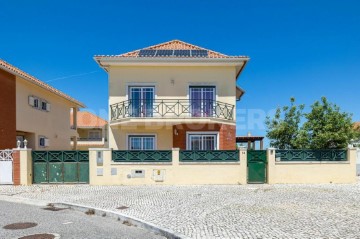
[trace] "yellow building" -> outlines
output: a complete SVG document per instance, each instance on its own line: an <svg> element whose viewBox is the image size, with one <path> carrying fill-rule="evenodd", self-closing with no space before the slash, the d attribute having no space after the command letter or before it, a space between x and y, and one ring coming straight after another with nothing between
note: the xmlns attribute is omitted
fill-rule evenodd
<svg viewBox="0 0 360 239"><path fill-rule="evenodd" d="M77 137L76 125L70 125L70 111L74 112L72 116L76 119L78 108L84 107L84 104L43 82L36 78L0 59L0 81L2 89L0 96L0 106L1 110L0 125L0 149L13 148L17 147L17 140L24 146L24 141L27 140L27 147L36 150L71 150L70 141L72 137L75 141Z"/></svg>
<svg viewBox="0 0 360 239"><path fill-rule="evenodd" d="M122 54L109 56L101 55L94 58L99 65L108 73L109 79L109 147L115 150L167 150L173 148L196 150L218 150L235 149L236 115L236 100L240 100L244 92L237 85L237 80L249 59L245 56L230 56L177 40L167 42Z"/></svg>

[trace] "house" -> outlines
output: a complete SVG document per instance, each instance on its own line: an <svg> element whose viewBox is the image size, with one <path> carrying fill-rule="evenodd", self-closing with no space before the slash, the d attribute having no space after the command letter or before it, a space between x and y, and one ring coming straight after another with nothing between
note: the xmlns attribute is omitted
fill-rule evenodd
<svg viewBox="0 0 360 239"><path fill-rule="evenodd" d="M92 113L85 111L78 111L77 114L77 131L79 136L77 142L71 141L72 148L79 150L87 150L90 148L101 148L106 147L107 143L107 128L108 124L106 120L103 119ZM71 125L72 121L73 117L71 117Z"/></svg>
<svg viewBox="0 0 360 239"><path fill-rule="evenodd" d="M109 82L109 147L115 150L167 150L174 148L193 150L231 150L236 148L235 136L236 128L236 101L240 99L244 92L236 83L249 58L245 56L230 56L187 43L179 40L174 40L119 55L98 55L93 58L108 74Z"/></svg>
<svg viewBox="0 0 360 239"><path fill-rule="evenodd" d="M0 149L11 149L17 147L17 140L24 146L25 138L27 142L27 147L36 150L44 149L49 150L68 150L71 148L69 142L72 137L75 141L77 137L76 125L70 125L70 111L74 112L72 117L76 118L78 109L84 107L84 104L43 82L14 66L0 59L0 81L2 92L0 95L0 106L1 110L0 125Z"/></svg>

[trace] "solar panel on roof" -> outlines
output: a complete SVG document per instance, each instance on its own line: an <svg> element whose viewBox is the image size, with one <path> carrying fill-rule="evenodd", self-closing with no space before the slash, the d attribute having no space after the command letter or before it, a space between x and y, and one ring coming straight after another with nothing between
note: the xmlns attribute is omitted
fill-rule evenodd
<svg viewBox="0 0 360 239"><path fill-rule="evenodd" d="M156 52L156 50L140 50L139 55L139 57L151 57L155 56Z"/></svg>
<svg viewBox="0 0 360 239"><path fill-rule="evenodd" d="M190 50L174 50L174 56L181 57L190 57Z"/></svg>
<svg viewBox="0 0 360 239"><path fill-rule="evenodd" d="M191 53L192 57L207 57L208 55L208 51L206 50L191 50Z"/></svg>
<svg viewBox="0 0 360 239"><path fill-rule="evenodd" d="M157 50L156 56L171 56L173 55L173 51L175 50Z"/></svg>

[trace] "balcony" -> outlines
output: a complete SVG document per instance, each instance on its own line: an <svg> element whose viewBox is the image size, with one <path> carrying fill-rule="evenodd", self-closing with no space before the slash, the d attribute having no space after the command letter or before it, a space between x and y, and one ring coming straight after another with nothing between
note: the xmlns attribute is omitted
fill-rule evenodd
<svg viewBox="0 0 360 239"><path fill-rule="evenodd" d="M90 141L99 142L103 141L103 138L78 138L77 141L80 142L89 142Z"/></svg>
<svg viewBox="0 0 360 239"><path fill-rule="evenodd" d="M233 121L234 119L234 112L235 106L233 105L222 102L210 100L199 100L177 99L168 99L146 100L140 100L129 100L110 105L111 115L111 121L115 121L130 118L169 118L171 119L178 118L182 119L187 118L210 118Z"/></svg>

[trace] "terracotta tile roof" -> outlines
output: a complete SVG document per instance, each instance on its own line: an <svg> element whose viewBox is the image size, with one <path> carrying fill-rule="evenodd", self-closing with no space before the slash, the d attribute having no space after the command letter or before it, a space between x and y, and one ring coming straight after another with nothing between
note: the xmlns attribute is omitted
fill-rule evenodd
<svg viewBox="0 0 360 239"><path fill-rule="evenodd" d="M85 111L80 111L78 112L77 113L77 127L102 127L106 125L107 123L107 121L89 112ZM74 117L70 117L71 124L72 126L72 118Z"/></svg>
<svg viewBox="0 0 360 239"><path fill-rule="evenodd" d="M190 58L199 58L197 57L206 58L249 58L246 56L230 56L217 52L207 49L191 44L178 40L173 40L167 42L151 46L141 49L118 55L98 55L94 56L97 58L108 57L125 57L130 58L135 57L135 58L139 57L139 58L144 56L139 56L139 54L140 50L205 50L209 53L207 57L197 56L191 56ZM189 57L183 56L171 56L172 58L176 58L181 57L189 58ZM152 56L152 58L155 57L160 57L158 56ZM159 56L162 57L168 57L170 56Z"/></svg>
<svg viewBox="0 0 360 239"><path fill-rule="evenodd" d="M360 122L355 122L353 125L355 129L360 129Z"/></svg>
<svg viewBox="0 0 360 239"><path fill-rule="evenodd" d="M80 107L84 107L86 106L82 103L71 97L60 91L29 74L12 65L1 59L0 60L0 69L3 69L12 74L18 75L27 80L53 93L70 101L74 103Z"/></svg>

